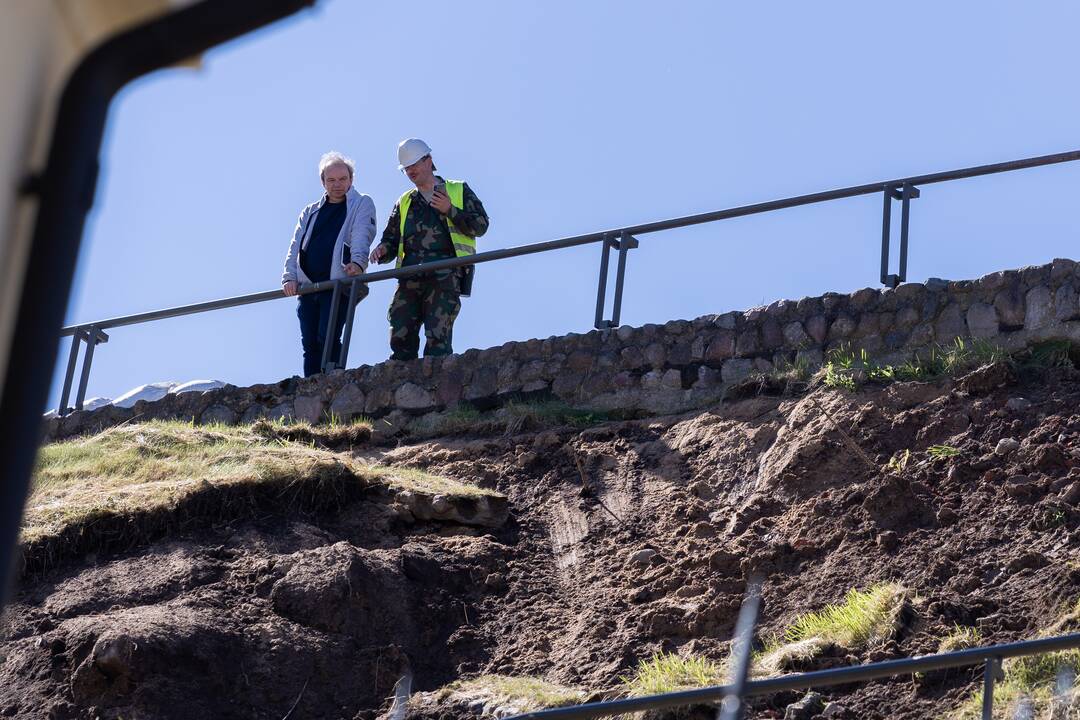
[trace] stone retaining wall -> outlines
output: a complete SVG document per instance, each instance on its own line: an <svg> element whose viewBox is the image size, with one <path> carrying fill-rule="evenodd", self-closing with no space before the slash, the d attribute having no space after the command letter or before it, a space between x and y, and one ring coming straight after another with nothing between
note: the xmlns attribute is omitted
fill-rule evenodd
<svg viewBox="0 0 1080 720"><path fill-rule="evenodd" d="M727 385L791 362L819 366L828 350L846 344L866 350L883 363L908 359L915 351L963 337L985 338L1012 350L1038 340L1061 337L1080 341L1080 264L1060 258L1050 264L994 273L972 281L932 280L891 289L865 288L849 295L834 293L792 301L778 301L766 307L664 323L513 342L484 350L473 349L457 355L406 362L390 361L305 379L294 377L277 383L178 395L126 409L108 407L49 421L48 436L58 438L108 426L133 418L175 418L204 423L232 423L282 417L318 422L333 417L348 419L360 415L397 418L444 410L465 401L482 409L515 397L555 397L576 406L600 410L637 409L663 413L720 398Z"/></svg>

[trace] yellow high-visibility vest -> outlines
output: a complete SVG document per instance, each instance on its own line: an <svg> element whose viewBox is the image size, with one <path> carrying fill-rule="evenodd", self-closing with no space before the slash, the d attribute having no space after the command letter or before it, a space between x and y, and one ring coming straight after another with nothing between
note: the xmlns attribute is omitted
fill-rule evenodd
<svg viewBox="0 0 1080 720"><path fill-rule="evenodd" d="M476 239L459 232L447 215L446 219L456 257L461 257L476 254ZM406 218L410 207L413 190L408 190L399 199L400 234L398 254L396 267L401 267L405 255L404 240ZM463 210L463 181L447 180L445 184L447 194L453 207Z"/></svg>

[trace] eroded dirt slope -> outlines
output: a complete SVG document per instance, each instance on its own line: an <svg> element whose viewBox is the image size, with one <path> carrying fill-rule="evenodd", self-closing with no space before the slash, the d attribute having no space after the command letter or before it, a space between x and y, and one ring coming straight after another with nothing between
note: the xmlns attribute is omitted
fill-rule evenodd
<svg viewBox="0 0 1080 720"><path fill-rule="evenodd" d="M500 491L510 499L512 519L499 530L412 521L391 508L355 504L322 516L253 520L171 539L118 556L83 558L43 576L26 578L5 620L0 671L0 715L21 718L312 718L374 718L402 674L412 674L414 690L432 690L455 678L483 673L531 675L596 691L613 690L639 660L661 650L723 658L749 573L766 577L760 638L781 630L796 615L840 600L849 589L894 580L918 594L918 602L894 639L863 652L820 660L814 667L931 652L956 624L979 628L986 643L1033 636L1079 596L1080 378L1071 371L1053 371L1019 384L991 368L954 383L905 383L855 393L820 388L798 398L757 397L681 416L498 437L459 437L355 451L362 459L419 468ZM972 690L971 675L959 672L914 683L909 677L834 693L851 718L933 718L960 703ZM758 701L754 717L776 717L791 696ZM465 711L446 706L413 717L459 717ZM925 451L946 444L959 453L934 459ZM908 449L908 460L882 469Z"/></svg>

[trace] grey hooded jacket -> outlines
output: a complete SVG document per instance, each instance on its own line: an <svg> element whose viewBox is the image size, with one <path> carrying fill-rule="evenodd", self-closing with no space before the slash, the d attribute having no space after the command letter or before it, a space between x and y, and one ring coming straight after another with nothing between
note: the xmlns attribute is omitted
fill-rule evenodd
<svg viewBox="0 0 1080 720"><path fill-rule="evenodd" d="M346 278L345 266L349 260L342 259L349 258L363 269L367 269L369 249L377 230L375 205L370 197L351 188L346 195L346 217L335 243L330 279ZM327 200L325 193L320 200L306 206L301 212L286 256L281 284L292 281L304 284L311 282L299 264L300 251L306 248L316 216Z"/></svg>

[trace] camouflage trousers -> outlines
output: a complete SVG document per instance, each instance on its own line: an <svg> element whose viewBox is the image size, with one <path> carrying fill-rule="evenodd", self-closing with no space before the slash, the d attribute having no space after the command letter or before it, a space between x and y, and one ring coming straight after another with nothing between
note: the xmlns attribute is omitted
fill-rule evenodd
<svg viewBox="0 0 1080 720"><path fill-rule="evenodd" d="M453 325L461 306L459 285L455 274L442 278L400 280L388 312L391 329L390 336L391 359L408 360L418 357L420 326L424 327L426 341L424 351L426 357L452 354L452 335Z"/></svg>

